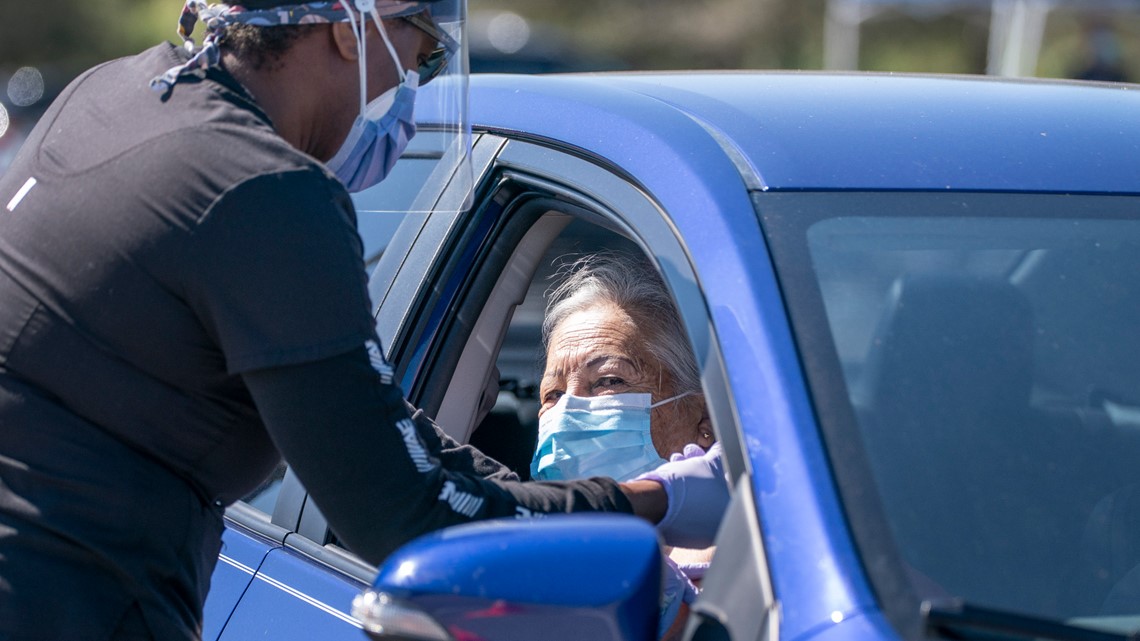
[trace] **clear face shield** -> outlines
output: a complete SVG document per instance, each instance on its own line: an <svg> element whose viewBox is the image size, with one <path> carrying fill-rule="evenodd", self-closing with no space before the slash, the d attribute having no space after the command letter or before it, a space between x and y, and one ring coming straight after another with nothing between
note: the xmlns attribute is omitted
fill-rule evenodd
<svg viewBox="0 0 1140 641"><path fill-rule="evenodd" d="M421 213L429 211L462 210L469 207L474 184L470 156L472 141L470 122L468 116L469 72L466 33L466 0L442 0L411 2L395 0L375 0L376 14L384 20L403 20L435 42L431 54L418 56L419 87L415 101L416 134L388 178L376 187L360 194L356 201L369 211ZM385 198L382 194L397 191L405 193L410 189L419 190L411 202L407 197ZM403 180L412 184L385 184ZM442 200L438 197L446 185L446 194Z"/></svg>

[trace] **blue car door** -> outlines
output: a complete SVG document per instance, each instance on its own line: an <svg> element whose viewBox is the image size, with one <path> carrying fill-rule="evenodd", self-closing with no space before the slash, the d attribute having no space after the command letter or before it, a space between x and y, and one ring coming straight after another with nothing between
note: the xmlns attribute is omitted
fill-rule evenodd
<svg viewBox="0 0 1140 641"><path fill-rule="evenodd" d="M253 577L241 600L241 606L232 614L221 636L222 641L252 639L311 639L365 641L360 623L349 614L353 597L365 586L364 582L339 573L307 556L304 552L288 548L277 548L269 552Z"/></svg>
<svg viewBox="0 0 1140 641"><path fill-rule="evenodd" d="M222 537L222 547L211 581L210 589L205 603L202 636L203 641L214 641L219 638L237 604L246 591L267 553L279 545L271 539L260 535L232 521L228 521Z"/></svg>

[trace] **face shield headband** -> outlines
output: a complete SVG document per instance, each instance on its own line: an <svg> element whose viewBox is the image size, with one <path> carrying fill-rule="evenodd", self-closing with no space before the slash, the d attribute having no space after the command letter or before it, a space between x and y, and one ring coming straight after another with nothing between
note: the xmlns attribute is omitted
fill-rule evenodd
<svg viewBox="0 0 1140 641"><path fill-rule="evenodd" d="M203 78L207 70L218 65L220 61L220 40L225 27L234 24L246 24L263 27L344 22L355 23L356 19L348 2L339 0L288 5L265 9L248 9L239 5L209 4L204 0L186 0L178 25L178 32L187 50L193 54L186 63L171 68L150 82L151 89L166 94L180 80L187 77ZM449 60L458 50L458 43L439 27L426 11L435 3L428 1L377 0L373 15L379 19L403 18L436 39L437 47L420 65L421 83L425 83L443 70ZM192 37L196 24L200 21L204 24L206 31L201 48L196 49Z"/></svg>

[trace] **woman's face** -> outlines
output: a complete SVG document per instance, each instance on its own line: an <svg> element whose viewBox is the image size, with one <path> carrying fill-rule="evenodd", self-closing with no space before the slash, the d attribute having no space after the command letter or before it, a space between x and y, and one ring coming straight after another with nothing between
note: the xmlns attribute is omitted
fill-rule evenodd
<svg viewBox="0 0 1140 641"><path fill-rule="evenodd" d="M673 378L647 348L645 332L641 331L634 317L616 305L604 304L572 314L555 327L551 335L544 374L540 387L541 406L539 416L555 405L563 394L586 397L626 393L650 393L654 403L676 395ZM692 395L653 409L651 415L651 434L655 448L663 458L681 451L685 444L696 443L707 449L714 442L703 396Z"/></svg>

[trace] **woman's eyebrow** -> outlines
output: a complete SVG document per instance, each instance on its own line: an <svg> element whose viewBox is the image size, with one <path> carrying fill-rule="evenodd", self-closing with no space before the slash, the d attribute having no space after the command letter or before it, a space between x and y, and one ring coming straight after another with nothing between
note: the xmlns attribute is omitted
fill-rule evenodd
<svg viewBox="0 0 1140 641"><path fill-rule="evenodd" d="M583 369L595 369L608 362L613 361L626 365L636 372L640 373L641 369L638 362L628 356L617 354L601 354L593 357L580 366ZM576 368L575 366L569 367L559 366L552 369L548 369L542 374L541 382L564 380L567 376L567 371Z"/></svg>
<svg viewBox="0 0 1140 641"><path fill-rule="evenodd" d="M632 368L635 372L640 370L637 363L632 359L624 355L608 354L602 354L590 359L584 366L588 368L595 368L600 366L606 362L613 361L617 361L620 363L625 364Z"/></svg>

